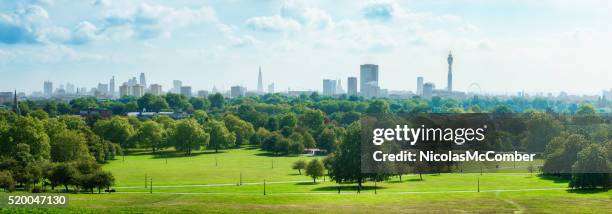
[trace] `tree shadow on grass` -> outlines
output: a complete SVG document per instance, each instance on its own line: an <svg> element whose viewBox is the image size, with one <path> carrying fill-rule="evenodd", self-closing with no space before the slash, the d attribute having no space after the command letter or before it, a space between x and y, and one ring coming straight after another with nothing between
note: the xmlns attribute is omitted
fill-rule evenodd
<svg viewBox="0 0 612 214"><path fill-rule="evenodd" d="M550 175L545 175L539 174L541 175L536 175L540 178L546 180L550 180L554 182L555 183L569 183L570 179L565 177Z"/></svg>
<svg viewBox="0 0 612 214"><path fill-rule="evenodd" d="M155 153L150 153L148 154L153 155L152 159L160 159L173 158L177 158L194 157L202 155L206 155L221 154L226 153L226 151L221 151L217 152L211 151L198 151L192 152L190 156L184 155L186 154L182 152L170 151L163 151L159 152L159 151Z"/></svg>
<svg viewBox="0 0 612 214"><path fill-rule="evenodd" d="M567 191L568 193L583 194L594 194L598 193L607 192L610 190L608 189L596 188L598 189L568 189Z"/></svg>
<svg viewBox="0 0 612 214"><path fill-rule="evenodd" d="M320 187L312 189L314 191L324 191L337 192L338 190L338 186L327 186L323 187ZM341 193L343 191L357 191L358 187L359 186L356 185L352 186L340 186ZM372 190L374 190L375 188L374 186L362 186L361 191ZM377 186L376 188L377 190L387 189L387 187L381 186Z"/></svg>
<svg viewBox="0 0 612 214"><path fill-rule="evenodd" d="M388 181L385 183L399 183L414 182L424 181L424 179L422 180L419 178L412 178L408 179L404 179L401 181L398 180Z"/></svg>

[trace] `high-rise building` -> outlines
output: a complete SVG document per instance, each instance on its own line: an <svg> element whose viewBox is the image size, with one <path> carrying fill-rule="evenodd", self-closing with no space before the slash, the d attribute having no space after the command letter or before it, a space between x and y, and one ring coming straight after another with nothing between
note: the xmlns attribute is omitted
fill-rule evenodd
<svg viewBox="0 0 612 214"><path fill-rule="evenodd" d="M146 90L147 86L145 75L144 73L140 73L139 80L139 84L145 88Z"/></svg>
<svg viewBox="0 0 612 214"><path fill-rule="evenodd" d="M44 84L44 88L43 92L45 97L51 97L53 94L53 83L49 81L45 81Z"/></svg>
<svg viewBox="0 0 612 214"><path fill-rule="evenodd" d="M261 93L265 92L263 90L263 83L262 76L261 67L259 67L258 82L257 89L257 93L263 94Z"/></svg>
<svg viewBox="0 0 612 214"><path fill-rule="evenodd" d="M136 77L132 77L132 78L128 80L128 84L129 86L133 86L138 84L138 80L137 82Z"/></svg>
<svg viewBox="0 0 612 214"><path fill-rule="evenodd" d="M144 96L145 90L144 91L144 86L137 84L131 87L131 96L138 97L136 98Z"/></svg>
<svg viewBox="0 0 612 214"><path fill-rule="evenodd" d="M453 58L452 53L449 53L447 60L448 64L448 68L447 85L447 90L450 92L452 92L453 88L452 82L453 82L452 70Z"/></svg>
<svg viewBox="0 0 612 214"><path fill-rule="evenodd" d="M108 85L106 84L99 83L97 87L97 91L99 94L100 95L108 95Z"/></svg>
<svg viewBox="0 0 612 214"><path fill-rule="evenodd" d="M66 86L65 90L67 94L74 94L75 92L75 86L73 84L69 83L67 83Z"/></svg>
<svg viewBox="0 0 612 214"><path fill-rule="evenodd" d="M379 66L374 64L364 64L360 66L360 85L361 95L362 95L369 98L378 96L378 93L380 89L379 84Z"/></svg>
<svg viewBox="0 0 612 214"><path fill-rule="evenodd" d="M272 83L268 85L268 93L272 94L275 93L275 85L276 84Z"/></svg>
<svg viewBox="0 0 612 214"><path fill-rule="evenodd" d="M210 95L209 94L208 90L200 90L197 92L197 96L201 98L206 98Z"/></svg>
<svg viewBox="0 0 612 214"><path fill-rule="evenodd" d="M190 97L192 96L192 88L189 86L182 86L180 89L180 94L185 96L189 98Z"/></svg>
<svg viewBox="0 0 612 214"><path fill-rule="evenodd" d="M431 98L433 96L433 92L435 88L435 85L432 83L425 83L423 86L423 95L421 95L425 98Z"/></svg>
<svg viewBox="0 0 612 214"><path fill-rule="evenodd" d="M357 77L348 77L347 82L347 91L348 95L357 95L358 91L357 87Z"/></svg>
<svg viewBox="0 0 612 214"><path fill-rule="evenodd" d="M245 96L246 92L246 88L242 86L232 86L230 90L230 96L233 98Z"/></svg>
<svg viewBox="0 0 612 214"><path fill-rule="evenodd" d="M182 86L182 81L178 80L173 80L173 87L172 92L175 93L180 93L180 90Z"/></svg>
<svg viewBox="0 0 612 214"><path fill-rule="evenodd" d="M131 87L127 84L129 83L126 83L122 84L119 88L119 95L120 97L129 96L131 95Z"/></svg>
<svg viewBox="0 0 612 214"><path fill-rule="evenodd" d="M337 80L336 81L336 87L335 94L344 94L345 92L345 91L341 83L341 80L339 79Z"/></svg>
<svg viewBox="0 0 612 214"><path fill-rule="evenodd" d="M323 95L330 96L331 96L336 94L336 80L326 79L324 79L323 82Z"/></svg>
<svg viewBox="0 0 612 214"><path fill-rule="evenodd" d="M162 86L159 84L151 84L150 86L150 90L149 90L152 95L154 95L158 96L163 94L162 90Z"/></svg>
<svg viewBox="0 0 612 214"><path fill-rule="evenodd" d="M112 97L116 96L115 85L115 78L113 75L109 82L109 95Z"/></svg>
<svg viewBox="0 0 612 214"><path fill-rule="evenodd" d="M417 92L416 90L417 95L422 95L423 93L423 84L424 78L420 76L418 77L417 78Z"/></svg>

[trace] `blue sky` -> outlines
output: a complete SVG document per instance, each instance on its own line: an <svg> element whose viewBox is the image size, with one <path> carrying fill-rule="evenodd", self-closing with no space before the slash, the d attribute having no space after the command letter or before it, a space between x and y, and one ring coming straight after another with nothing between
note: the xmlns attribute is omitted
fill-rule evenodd
<svg viewBox="0 0 612 214"><path fill-rule="evenodd" d="M211 90L213 86L226 90L232 85L243 85L250 89L256 88L257 69L261 64L266 84L274 82L278 91L315 89L320 91L322 78L341 79L345 87L347 76L358 76L359 64L376 63L380 65L380 85L391 90L415 90L416 75L445 88L446 56L451 49L455 57L454 76L456 90L466 90L471 83L479 83L483 91L514 93L521 90L532 92L560 92L599 94L602 90L612 88L608 54L612 47L610 26L612 2L600 0L573 1L562 0L519 1L473 0L460 1L450 0L395 1L391 0L363 1L336 0L284 1L260 0L193 1L95 0L74 1L60 0L26 0L18 1L0 0L0 90L41 91L43 81L50 80L56 85L68 83L90 88L115 76L120 83L145 71L149 83L159 83L169 90L173 79L179 79L196 89Z"/></svg>

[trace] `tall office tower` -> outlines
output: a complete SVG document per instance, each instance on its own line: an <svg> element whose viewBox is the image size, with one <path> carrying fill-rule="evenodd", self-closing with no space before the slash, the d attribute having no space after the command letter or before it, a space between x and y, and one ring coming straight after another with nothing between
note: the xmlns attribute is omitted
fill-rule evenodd
<svg viewBox="0 0 612 214"><path fill-rule="evenodd" d="M263 90L263 83L262 76L261 67L259 67L258 82L257 89L257 93L263 94L261 93L265 92Z"/></svg>
<svg viewBox="0 0 612 214"><path fill-rule="evenodd" d="M69 83L66 84L66 89L65 89L67 94L74 94L75 92L75 86L73 84Z"/></svg>
<svg viewBox="0 0 612 214"><path fill-rule="evenodd" d="M153 96L154 95L158 96L163 94L162 90L162 86L159 84L151 84L150 87L150 92Z"/></svg>
<svg viewBox="0 0 612 214"><path fill-rule="evenodd" d="M45 81L44 84L44 88L43 93L44 91L44 96L49 97L51 97L53 93L53 83L49 81Z"/></svg>
<svg viewBox="0 0 612 214"><path fill-rule="evenodd" d="M139 84L145 88L146 90L147 86L145 75L144 73L140 73L139 80Z"/></svg>
<svg viewBox="0 0 612 214"><path fill-rule="evenodd" d="M425 98L431 98L433 96L433 92L435 88L435 85L432 83L425 83L423 86L423 95L421 95Z"/></svg>
<svg viewBox="0 0 612 214"><path fill-rule="evenodd" d="M275 93L275 85L276 84L272 83L268 85L268 93L272 94Z"/></svg>
<svg viewBox="0 0 612 214"><path fill-rule="evenodd" d="M379 80L379 66L374 64L364 64L360 66L360 85L361 95L369 98L378 96L378 92L380 88L378 80Z"/></svg>
<svg viewBox="0 0 612 214"><path fill-rule="evenodd" d="M144 96L145 90L144 91L144 86L137 84L131 87L131 96L137 97L138 98Z"/></svg>
<svg viewBox="0 0 612 214"><path fill-rule="evenodd" d="M137 82L136 77L132 77L132 78L128 80L128 84L129 86L133 86L138 84L138 80Z"/></svg>
<svg viewBox="0 0 612 214"><path fill-rule="evenodd" d="M97 87L97 90L100 95L108 95L108 85L106 84L99 83Z"/></svg>
<svg viewBox="0 0 612 214"><path fill-rule="evenodd" d="M452 82L453 82L452 69L453 59L452 52L451 54L450 51L447 59L448 65L448 69L447 86L447 90L450 92L452 92L453 87Z"/></svg>
<svg viewBox="0 0 612 214"><path fill-rule="evenodd" d="M417 95L422 95L423 93L423 81L424 81L423 77L419 77L421 76L417 77Z"/></svg>
<svg viewBox="0 0 612 214"><path fill-rule="evenodd" d="M330 96L331 96L336 94L336 80L326 79L324 79L323 82L323 95Z"/></svg>
<svg viewBox="0 0 612 214"><path fill-rule="evenodd" d="M182 86L180 89L180 94L185 96L189 98L190 97L192 96L192 88L189 86Z"/></svg>
<svg viewBox="0 0 612 214"><path fill-rule="evenodd" d="M112 97L116 96L115 89L115 78L113 75L109 82L109 95Z"/></svg>
<svg viewBox="0 0 612 214"><path fill-rule="evenodd" d="M209 96L209 92L206 90L200 90L197 92L197 96L201 98L207 98Z"/></svg>
<svg viewBox="0 0 612 214"><path fill-rule="evenodd" d="M230 96L233 98L245 96L246 90L246 88L241 86L232 86L230 90Z"/></svg>
<svg viewBox="0 0 612 214"><path fill-rule="evenodd" d="M178 80L173 80L173 87L172 92L175 93L180 93L180 90L182 86L182 81Z"/></svg>
<svg viewBox="0 0 612 214"><path fill-rule="evenodd" d="M130 87L128 83L123 83L119 88L119 96L122 97L127 96L131 96L131 85Z"/></svg>
<svg viewBox="0 0 612 214"><path fill-rule="evenodd" d="M345 92L340 79L339 79L337 80L336 81L336 87L335 94L344 94Z"/></svg>
<svg viewBox="0 0 612 214"><path fill-rule="evenodd" d="M357 87L357 77L348 77L347 84L347 91L348 95L357 95L358 91Z"/></svg>

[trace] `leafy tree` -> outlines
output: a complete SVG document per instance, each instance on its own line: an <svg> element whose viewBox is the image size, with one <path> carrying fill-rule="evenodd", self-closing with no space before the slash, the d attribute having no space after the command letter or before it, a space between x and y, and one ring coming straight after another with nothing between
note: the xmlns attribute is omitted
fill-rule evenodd
<svg viewBox="0 0 612 214"><path fill-rule="evenodd" d="M328 172L331 179L339 183L342 182L357 182L360 189L361 189L363 181L370 175L366 174L361 174L361 125L358 121L348 126L345 135L337 150L334 153L330 154Z"/></svg>
<svg viewBox="0 0 612 214"><path fill-rule="evenodd" d="M95 123L94 128L95 133L104 139L120 145L124 148L128 148L132 146L128 144L128 139L134 134L134 129L127 118L123 117L115 116L108 120L99 120Z"/></svg>
<svg viewBox="0 0 612 214"><path fill-rule="evenodd" d="M562 128L561 124L554 118L550 115L546 113L539 113L531 113L528 118L526 124L526 135L523 140L523 144L527 149L527 151L534 152L543 152L546 147L546 145L551 139L559 134Z"/></svg>
<svg viewBox="0 0 612 214"><path fill-rule="evenodd" d="M324 117L323 113L319 110L311 110L309 109L304 112L300 117L300 122L303 126L312 130L319 130L323 125L324 121Z"/></svg>
<svg viewBox="0 0 612 214"><path fill-rule="evenodd" d="M203 146L205 146L209 144L211 137L195 120L191 119L185 119L177 122L176 126L171 132L169 136L168 141L170 144L174 145L177 151L181 151L185 153L185 155L191 155L193 150L199 150Z"/></svg>
<svg viewBox="0 0 612 214"><path fill-rule="evenodd" d="M189 99L189 101L195 110L204 110L209 108L210 107L210 103L209 103L208 99L205 98L193 97Z"/></svg>
<svg viewBox="0 0 612 214"><path fill-rule="evenodd" d="M65 191L68 192L68 185L76 184L76 180L78 176L78 172L75 167L71 164L67 163L60 163L54 168L49 179L51 180L52 186L58 185L62 185L65 187Z"/></svg>
<svg viewBox="0 0 612 214"><path fill-rule="evenodd" d="M210 120L207 125L207 128L210 134L210 143L207 148L213 148L217 154L219 149L225 149L230 148L235 146L236 138L235 134L230 132L222 121Z"/></svg>
<svg viewBox="0 0 612 214"><path fill-rule="evenodd" d="M85 158L89 157L89 152L87 147L86 140L83 135L76 131L66 130L55 135L51 140L51 160L57 162L65 162L74 161Z"/></svg>
<svg viewBox="0 0 612 214"><path fill-rule="evenodd" d="M279 127L285 127L294 128L297 124L297 116L295 115L296 114L291 112L289 113L283 114L280 119L279 125L281 126Z"/></svg>
<svg viewBox="0 0 612 214"><path fill-rule="evenodd" d="M228 129L229 130L233 133L235 134L236 140L236 147L239 147L241 145L246 144L255 133L255 131L252 124L249 123L231 114L226 114L223 118L224 123Z"/></svg>
<svg viewBox="0 0 612 214"><path fill-rule="evenodd" d="M186 96L179 94L170 93L166 94L165 99L169 106L176 111L192 111L193 108Z"/></svg>
<svg viewBox="0 0 612 214"><path fill-rule="evenodd" d="M13 178L12 173L9 171L3 170L5 171L0 171L0 188L2 188L7 192L11 192L15 190L15 182Z"/></svg>
<svg viewBox="0 0 612 214"><path fill-rule="evenodd" d="M369 107L367 108L366 112L370 114L381 114L388 113L390 112L389 105L386 101L382 100L375 100L374 102L370 103Z"/></svg>
<svg viewBox="0 0 612 214"><path fill-rule="evenodd" d="M250 144L255 145L262 145L262 144L271 134L270 132L263 127L260 127L256 132L251 138L250 140Z"/></svg>
<svg viewBox="0 0 612 214"><path fill-rule="evenodd" d="M8 136L12 143L10 143L6 146L0 147L0 148L6 152L3 154L10 154L10 152L15 151L16 145L21 144L25 144L29 146L29 150L34 159L48 159L50 156L50 149L49 138L45 131L43 122L37 119L30 117L24 117L18 116L8 131Z"/></svg>
<svg viewBox="0 0 612 214"><path fill-rule="evenodd" d="M595 188L599 187L608 188L612 187L612 168L610 163L607 159L607 155L605 150L602 146L595 144L589 144L586 148L579 152L577 161L573 164L572 169L573 175L570 184L570 188Z"/></svg>
<svg viewBox="0 0 612 214"><path fill-rule="evenodd" d="M305 174L313 178L313 183L316 183L316 178L323 176L324 170L323 164L317 159L313 159L308 163L306 167Z"/></svg>
<svg viewBox="0 0 612 214"><path fill-rule="evenodd" d="M303 160L298 160L294 162L292 166L292 169L297 170L298 170L298 171L301 176L301 170L305 170L306 168L307 163Z"/></svg>
<svg viewBox="0 0 612 214"><path fill-rule="evenodd" d="M136 131L135 135L131 138L137 143L135 144L142 147L151 148L153 153L159 149L164 147L166 139L166 132L164 128L159 124L153 120L149 120L144 122Z"/></svg>
<svg viewBox="0 0 612 214"><path fill-rule="evenodd" d="M337 145L336 134L333 129L329 128L325 128L321 133L318 138L317 143L317 147L323 149L325 149L330 152L335 150Z"/></svg>
<svg viewBox="0 0 612 214"><path fill-rule="evenodd" d="M225 99L220 93L216 93L214 94L209 96L208 101L209 99L210 103L211 108L223 109L224 105Z"/></svg>

